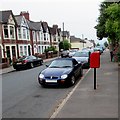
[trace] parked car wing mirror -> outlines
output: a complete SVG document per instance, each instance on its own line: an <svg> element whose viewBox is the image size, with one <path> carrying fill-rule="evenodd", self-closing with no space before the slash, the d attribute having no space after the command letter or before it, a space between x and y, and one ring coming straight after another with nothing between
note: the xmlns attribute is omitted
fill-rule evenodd
<svg viewBox="0 0 120 120"><path fill-rule="evenodd" d="M46 67L49 67L48 63L47 65L46 63Z"/></svg>

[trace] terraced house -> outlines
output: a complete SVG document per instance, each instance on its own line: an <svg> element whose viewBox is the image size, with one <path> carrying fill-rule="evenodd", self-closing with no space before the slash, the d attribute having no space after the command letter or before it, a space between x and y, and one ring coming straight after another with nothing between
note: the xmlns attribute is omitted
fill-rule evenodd
<svg viewBox="0 0 120 120"><path fill-rule="evenodd" d="M13 10L7 10L5 11L0 11L0 54L2 59L6 58L10 60L11 62L15 57L15 59L25 55L35 55L36 53L43 54L48 47L53 46L58 50L59 50L59 42L62 41L62 34L61 28L58 28L58 25L54 25L51 27L49 27L47 22L42 21L36 22L30 20L30 17L28 12L22 12L18 15L14 15L12 11Z"/></svg>
<svg viewBox="0 0 120 120"><path fill-rule="evenodd" d="M14 57L18 57L17 50L18 49L17 46L17 37L16 35L17 23L13 14L11 10L7 11L1 11L0 14L1 17L0 18L1 28L0 33L1 31L1 37L0 41L1 39L0 46L2 58L9 58L11 61L13 58Z"/></svg>

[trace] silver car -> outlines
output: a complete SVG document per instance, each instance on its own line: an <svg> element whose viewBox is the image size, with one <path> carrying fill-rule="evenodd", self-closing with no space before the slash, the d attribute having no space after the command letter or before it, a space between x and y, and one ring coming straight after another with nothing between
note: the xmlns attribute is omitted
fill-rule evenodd
<svg viewBox="0 0 120 120"><path fill-rule="evenodd" d="M89 68L90 66L90 52L88 51L79 51L75 53L72 58L76 59L79 64L80 62L83 66L83 68Z"/></svg>

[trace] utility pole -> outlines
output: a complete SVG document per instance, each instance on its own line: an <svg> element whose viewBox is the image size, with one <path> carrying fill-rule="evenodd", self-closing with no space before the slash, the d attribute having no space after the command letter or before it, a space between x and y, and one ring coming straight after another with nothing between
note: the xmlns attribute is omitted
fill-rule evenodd
<svg viewBox="0 0 120 120"><path fill-rule="evenodd" d="M82 34L83 46L84 49L84 35Z"/></svg>
<svg viewBox="0 0 120 120"><path fill-rule="evenodd" d="M64 21L63 23L63 42L64 40Z"/></svg>
<svg viewBox="0 0 120 120"><path fill-rule="evenodd" d="M64 45L64 21L63 24L63 48L65 48Z"/></svg>

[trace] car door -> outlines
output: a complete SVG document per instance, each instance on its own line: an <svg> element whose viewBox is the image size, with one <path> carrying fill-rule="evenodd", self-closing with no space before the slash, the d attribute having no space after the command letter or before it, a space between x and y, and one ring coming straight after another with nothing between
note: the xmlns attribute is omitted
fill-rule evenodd
<svg viewBox="0 0 120 120"><path fill-rule="evenodd" d="M73 67L74 75L77 77L79 75L80 71L80 67L77 61L74 59L73 61L73 65L74 69Z"/></svg>

